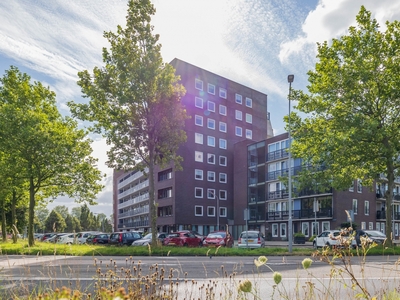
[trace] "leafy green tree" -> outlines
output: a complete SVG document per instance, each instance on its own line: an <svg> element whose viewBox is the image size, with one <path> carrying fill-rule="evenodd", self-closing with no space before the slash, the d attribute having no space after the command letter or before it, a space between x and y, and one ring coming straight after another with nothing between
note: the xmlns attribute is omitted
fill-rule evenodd
<svg viewBox="0 0 400 300"><path fill-rule="evenodd" d="M398 21L386 22L386 30L380 30L378 23L363 6L356 18L358 25L349 28L348 34L329 43L318 44L318 61L314 69L308 72L309 79L308 94L294 90L292 98L298 101L297 109L306 115L303 119L293 113L291 117L291 127L294 140L292 150L295 156L304 158L307 164L321 167L321 177L337 189L348 189L354 179L361 179L364 186L372 186L376 180L383 180L377 175L382 174L388 186L385 196L387 212L386 217L386 233L388 241L392 241L392 203L395 178L399 176L400 160L400 58L399 54L400 44L400 25Z"/></svg>
<svg viewBox="0 0 400 300"><path fill-rule="evenodd" d="M68 207L67 207L64 205L60 205L55 207L54 208L53 210L57 211L65 220L69 215L69 211Z"/></svg>
<svg viewBox="0 0 400 300"><path fill-rule="evenodd" d="M40 206L38 206L35 210L35 223L37 226L37 232L44 232L45 230L45 221L49 215L49 211L46 207Z"/></svg>
<svg viewBox="0 0 400 300"><path fill-rule="evenodd" d="M156 244L156 209L154 195L154 165L162 165L174 161L178 169L181 158L176 155L176 151L181 143L187 138L183 129L186 113L181 104L180 99L184 93L184 87L178 83L179 77L175 76L173 67L168 64L164 64L160 52L161 46L158 42L159 36L153 33L153 27L150 23L151 17L155 12L154 7L149 0L130 0L128 4L128 11L126 28L118 27L116 33L105 31L104 36L110 44L110 49L103 48L103 61L106 65L101 68L95 67L92 75L86 70L78 74L80 79L78 83L85 97L90 98L89 104L70 104L71 110L74 115L83 120L92 121L95 132L102 132L111 148L108 153L108 167L124 170L141 169L148 167L149 189L150 198L149 205L151 226L153 234L153 244Z"/></svg>
<svg viewBox="0 0 400 300"><path fill-rule="evenodd" d="M29 75L20 73L18 68L12 66L0 80L0 152L4 152L17 162L15 168L19 175L28 182L29 200L28 240L30 246L34 245L33 227L34 219L34 211L36 203L47 198L65 194L79 202L84 201L94 202L97 193L101 190L102 186L99 182L101 178L101 173L96 167L97 160L90 156L92 151L86 131L77 129L77 122L68 117L63 118L57 109L54 92L45 87L39 82L31 83Z"/></svg>
<svg viewBox="0 0 400 300"><path fill-rule="evenodd" d="M76 219L80 219L81 211L81 207L73 207L71 211L71 214L72 216L78 218Z"/></svg>
<svg viewBox="0 0 400 300"><path fill-rule="evenodd" d="M57 211L53 210L52 210L45 222L45 228L46 232L64 232L64 231L66 227L66 223L64 219Z"/></svg>

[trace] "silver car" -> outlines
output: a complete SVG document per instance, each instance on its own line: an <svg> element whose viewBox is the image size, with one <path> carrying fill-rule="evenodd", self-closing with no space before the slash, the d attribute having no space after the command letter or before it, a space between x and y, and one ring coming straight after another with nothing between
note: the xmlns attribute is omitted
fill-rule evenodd
<svg viewBox="0 0 400 300"><path fill-rule="evenodd" d="M238 246L240 248L256 248L265 247L265 242L264 238L260 232L258 231L244 231L239 235Z"/></svg>
<svg viewBox="0 0 400 300"><path fill-rule="evenodd" d="M148 233L147 235L140 239L133 242L132 241L132 246L146 246L150 244L151 244L152 238L152 233ZM162 244L164 240L168 234L166 233L157 233L157 237L161 244Z"/></svg>

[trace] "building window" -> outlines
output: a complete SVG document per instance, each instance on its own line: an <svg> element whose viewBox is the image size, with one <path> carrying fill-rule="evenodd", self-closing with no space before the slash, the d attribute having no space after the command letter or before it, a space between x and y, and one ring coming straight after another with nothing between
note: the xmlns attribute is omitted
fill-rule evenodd
<svg viewBox="0 0 400 300"><path fill-rule="evenodd" d="M303 222L302 225L302 232L307 238L309 235L309 223L307 222Z"/></svg>
<svg viewBox="0 0 400 300"><path fill-rule="evenodd" d="M226 99L227 97L227 93L226 89L222 88L219 88L219 97Z"/></svg>
<svg viewBox="0 0 400 300"><path fill-rule="evenodd" d="M252 115L247 113L246 114L246 122L251 124L252 122Z"/></svg>
<svg viewBox="0 0 400 300"><path fill-rule="evenodd" d="M215 199L215 189L207 189L207 198L210 199Z"/></svg>
<svg viewBox="0 0 400 300"><path fill-rule="evenodd" d="M369 230L373 230L373 222L369 222ZM396 222L396 224L397 224L397 223Z"/></svg>
<svg viewBox="0 0 400 300"><path fill-rule="evenodd" d="M203 152L197 151L195 151L195 161L198 162L203 162Z"/></svg>
<svg viewBox="0 0 400 300"><path fill-rule="evenodd" d="M195 206L195 216L203 216L203 206Z"/></svg>
<svg viewBox="0 0 400 300"><path fill-rule="evenodd" d="M198 97L195 97L195 106L199 108L203 108L203 99Z"/></svg>
<svg viewBox="0 0 400 300"><path fill-rule="evenodd" d="M242 95L239 94L235 94L235 102L239 104L242 104Z"/></svg>
<svg viewBox="0 0 400 300"><path fill-rule="evenodd" d="M322 223L322 231L325 231L330 230L330 222L326 221L325 221L323 222Z"/></svg>
<svg viewBox="0 0 400 300"><path fill-rule="evenodd" d="M195 115L195 124L198 126L203 126L203 117L198 115Z"/></svg>
<svg viewBox="0 0 400 300"><path fill-rule="evenodd" d="M357 191L358 193L362 193L362 183L360 179L358 179L357 182Z"/></svg>
<svg viewBox="0 0 400 300"><path fill-rule="evenodd" d="M224 122L219 122L219 131L221 132L225 132L226 134L227 130L227 124Z"/></svg>
<svg viewBox="0 0 400 300"><path fill-rule="evenodd" d="M227 215L227 208L225 207L219 207L220 215L220 217L226 217Z"/></svg>
<svg viewBox="0 0 400 300"><path fill-rule="evenodd" d="M207 126L209 129L213 129L214 131L215 127L215 120L213 119L208 119L207 122Z"/></svg>
<svg viewBox="0 0 400 300"><path fill-rule="evenodd" d="M208 171L207 174L207 180L213 182L215 182L215 172L213 171Z"/></svg>
<svg viewBox="0 0 400 300"><path fill-rule="evenodd" d="M219 165L222 166L227 166L227 157L225 156L219 156Z"/></svg>
<svg viewBox="0 0 400 300"><path fill-rule="evenodd" d="M215 95L215 85L213 85L209 83L208 84L208 93Z"/></svg>
<svg viewBox="0 0 400 300"><path fill-rule="evenodd" d="M222 183L227 183L227 174L225 173L219 173L219 182Z"/></svg>
<svg viewBox="0 0 400 300"><path fill-rule="evenodd" d="M246 106L251 108L252 106L252 99L247 97L246 98Z"/></svg>
<svg viewBox="0 0 400 300"><path fill-rule="evenodd" d="M168 188L158 190L158 199L171 198L172 196L172 187L168 187Z"/></svg>
<svg viewBox="0 0 400 300"><path fill-rule="evenodd" d="M207 156L207 162L210 164L215 164L215 155L213 154L208 153Z"/></svg>
<svg viewBox="0 0 400 300"><path fill-rule="evenodd" d="M213 206L208 206L207 209L207 216L211 217L215 216L215 207Z"/></svg>
<svg viewBox="0 0 400 300"><path fill-rule="evenodd" d="M357 199L353 199L352 205L352 209L354 214L357 214L358 208L358 203Z"/></svg>
<svg viewBox="0 0 400 300"><path fill-rule="evenodd" d="M172 216L172 206L166 206L162 207L158 207L158 217L161 217Z"/></svg>
<svg viewBox="0 0 400 300"><path fill-rule="evenodd" d="M238 120L242 120L242 111L235 110L235 118Z"/></svg>
<svg viewBox="0 0 400 300"><path fill-rule="evenodd" d="M219 105L219 114L226 116L227 114L227 107L223 105Z"/></svg>
<svg viewBox="0 0 400 300"><path fill-rule="evenodd" d="M199 133L195 133L195 143L199 144L203 144L203 134Z"/></svg>
<svg viewBox="0 0 400 300"><path fill-rule="evenodd" d="M203 180L203 170L197 169L195 169L195 179L198 180Z"/></svg>
<svg viewBox="0 0 400 300"><path fill-rule="evenodd" d="M162 171L158 173L158 181L162 181L167 180L172 178L172 169L169 169Z"/></svg>
<svg viewBox="0 0 400 300"><path fill-rule="evenodd" d="M197 187L195 187L195 198L203 198L203 188Z"/></svg>
<svg viewBox="0 0 400 300"><path fill-rule="evenodd" d="M369 215L369 201L365 201L364 205L365 215Z"/></svg>
<svg viewBox="0 0 400 300"><path fill-rule="evenodd" d="M207 139L207 145L213 147L215 147L215 137L211 136L208 136Z"/></svg>
<svg viewBox="0 0 400 300"><path fill-rule="evenodd" d="M236 136L242 136L242 128L241 127L235 126L235 132Z"/></svg>
<svg viewBox="0 0 400 300"><path fill-rule="evenodd" d="M361 228L362 230L366 230L366 222L361 222Z"/></svg>
<svg viewBox="0 0 400 300"><path fill-rule="evenodd" d="M196 78L195 81L195 88L199 90L203 90L203 81L199 79Z"/></svg>
<svg viewBox="0 0 400 300"><path fill-rule="evenodd" d="M211 101L208 101L207 103L207 107L209 111L214 112L215 112L215 103Z"/></svg>
<svg viewBox="0 0 400 300"><path fill-rule="evenodd" d="M227 191L225 190L219 190L219 200L227 200Z"/></svg>
<svg viewBox="0 0 400 300"><path fill-rule="evenodd" d="M354 180L353 180L350 187L349 186L349 191L352 192L354 192Z"/></svg>
<svg viewBox="0 0 400 300"><path fill-rule="evenodd" d="M225 139L221 139L220 137L219 142L219 148L222 149L227 149L227 140Z"/></svg>
<svg viewBox="0 0 400 300"><path fill-rule="evenodd" d="M278 224L274 223L276 224L272 224L272 236L274 237L278 237Z"/></svg>
<svg viewBox="0 0 400 300"><path fill-rule="evenodd" d="M280 236L282 237L286 237L286 223L281 223L280 226Z"/></svg>
<svg viewBox="0 0 400 300"><path fill-rule="evenodd" d="M252 130L248 129L246 129L246 138L248 139L252 139Z"/></svg>

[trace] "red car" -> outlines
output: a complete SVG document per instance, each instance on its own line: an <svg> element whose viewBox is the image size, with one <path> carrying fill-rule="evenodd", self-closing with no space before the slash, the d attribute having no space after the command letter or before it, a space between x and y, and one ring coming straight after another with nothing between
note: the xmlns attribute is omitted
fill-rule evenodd
<svg viewBox="0 0 400 300"><path fill-rule="evenodd" d="M222 246L231 248L232 246L233 248L234 241L231 234L226 232L227 231L216 231L218 232L213 232L208 235L204 240L203 242L203 246L210 247L217 247Z"/></svg>
<svg viewBox="0 0 400 300"><path fill-rule="evenodd" d="M202 246L202 240L194 235L193 233L189 232L176 232L169 234L164 240L164 245L167 246L188 246L195 247Z"/></svg>

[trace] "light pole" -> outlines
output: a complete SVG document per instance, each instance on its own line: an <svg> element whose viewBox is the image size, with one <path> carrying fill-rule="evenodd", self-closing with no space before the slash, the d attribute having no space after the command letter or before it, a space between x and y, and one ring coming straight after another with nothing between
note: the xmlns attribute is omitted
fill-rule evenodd
<svg viewBox="0 0 400 300"><path fill-rule="evenodd" d="M288 166L289 170L288 179L288 186L289 190L288 201L288 208L289 212L288 221L288 227L289 249L288 249L290 254L292 251L292 239L293 235L292 230L292 190L291 169L291 121L290 117L291 111L291 85L294 80L294 75L288 75L289 90L289 94L288 98L289 102L288 128L288 162L289 160Z"/></svg>
<svg viewBox="0 0 400 300"><path fill-rule="evenodd" d="M217 231L219 231L219 198L216 192L213 194L215 194L216 200L216 209L217 211L216 210L217 226Z"/></svg>

